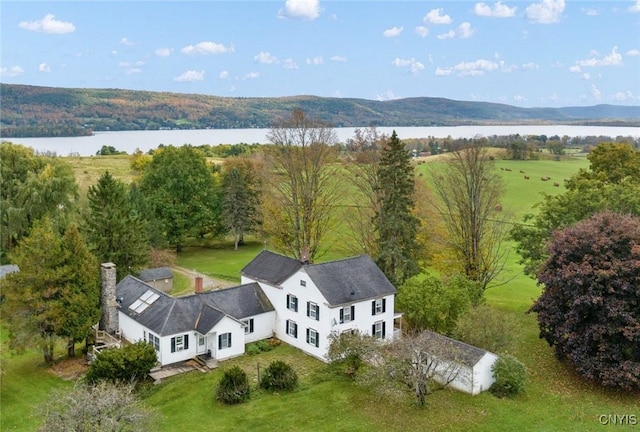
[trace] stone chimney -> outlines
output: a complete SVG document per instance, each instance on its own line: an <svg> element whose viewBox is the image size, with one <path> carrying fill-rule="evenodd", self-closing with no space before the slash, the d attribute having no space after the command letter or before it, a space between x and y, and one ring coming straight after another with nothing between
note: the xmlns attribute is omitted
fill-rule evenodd
<svg viewBox="0 0 640 432"><path fill-rule="evenodd" d="M119 329L118 309L118 305L116 297L116 265L110 262L101 264L101 278L102 282L101 299L101 307L102 313L99 325L99 329L107 332L112 335L116 333Z"/></svg>
<svg viewBox="0 0 640 432"><path fill-rule="evenodd" d="M203 280L202 276L197 276L195 279L195 292L196 294L200 294L204 292L203 287Z"/></svg>

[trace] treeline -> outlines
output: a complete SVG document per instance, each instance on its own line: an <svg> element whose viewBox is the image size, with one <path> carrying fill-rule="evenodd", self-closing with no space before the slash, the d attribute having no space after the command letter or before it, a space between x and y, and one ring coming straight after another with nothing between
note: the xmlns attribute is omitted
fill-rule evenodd
<svg viewBox="0 0 640 432"><path fill-rule="evenodd" d="M630 107L603 105L584 107L579 110L568 108L522 108L501 104L460 101L438 98L421 97L386 101L376 101L363 99L302 96L271 98L235 98L188 94L110 89L68 89L6 84L0 84L2 103L0 107L0 132L3 137L52 136L77 136L99 131L131 130L268 128L285 118L293 109L300 109L334 127L387 126L391 127L414 126L432 126L559 123L572 124L635 126L640 125L640 107Z"/></svg>

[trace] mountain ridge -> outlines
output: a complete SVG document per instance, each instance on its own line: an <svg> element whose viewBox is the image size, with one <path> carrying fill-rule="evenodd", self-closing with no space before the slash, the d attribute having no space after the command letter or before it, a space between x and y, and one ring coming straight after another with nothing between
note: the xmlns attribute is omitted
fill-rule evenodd
<svg viewBox="0 0 640 432"><path fill-rule="evenodd" d="M66 136L89 135L95 131L112 130L197 129L270 128L289 115L293 109L302 109L308 115L336 127L393 126L441 126L511 124L564 124L620 126L640 126L640 106L630 106L603 104L586 106L524 108L500 103L455 100L438 97L413 97L381 101L356 98L342 98L305 95L274 97L227 97L189 93L159 92L142 90L50 87L0 83L0 136L5 137Z"/></svg>

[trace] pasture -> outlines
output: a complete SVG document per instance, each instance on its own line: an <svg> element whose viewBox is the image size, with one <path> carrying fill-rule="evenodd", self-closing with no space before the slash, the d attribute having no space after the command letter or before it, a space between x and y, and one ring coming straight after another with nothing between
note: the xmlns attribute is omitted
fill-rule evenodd
<svg viewBox="0 0 640 432"><path fill-rule="evenodd" d="M331 374L326 365L284 344L271 351L252 356L247 355L221 363L220 368L206 374L195 372L171 378L160 384L146 389L142 395L147 405L157 413L159 431L271 431L364 431L375 430L396 431L419 430L454 431L591 431L605 428L599 421L601 415L627 414L640 417L639 396L597 387L583 380L555 358L550 348L539 338L535 316L525 313L541 290L533 280L523 274L516 253L510 253L505 271L507 284L487 290L486 297L488 304L515 318L519 324L516 344L513 354L527 366L529 374L526 393L514 399L499 399L487 393L473 397L447 389L430 395L425 408L419 408L409 401L400 402L379 399L376 394ZM42 365L40 353L28 349L23 355L8 352L6 330L2 327L2 378L0 400L0 431L34 431L40 422L33 407L45 400L51 389L70 386L70 382L59 377ZM522 215L535 211L534 204L540 201L542 193L552 194L561 192L563 188L552 185L589 165L584 159L525 161L498 160L495 165L505 182L503 210L513 216L513 222L521 222ZM274 359L282 359L294 366L300 378L300 388L292 393L276 394L255 391L248 403L237 406L224 406L214 400L214 387L225 368L239 364L256 383L258 367L265 367ZM192 243L177 258L177 265L213 276L238 282L240 269L265 246L263 239L249 239L248 244L235 252L231 240ZM90 162L75 163L76 172L88 181L97 178L106 167L119 178L131 178L126 157L86 157ZM421 164L417 168L427 179L431 170L438 170L437 162ZM346 252L336 248L323 259L339 258ZM616 430L635 430L638 426L617 426ZM543 176L551 177L550 181L540 181ZM61 356L65 352L61 347L56 353Z"/></svg>

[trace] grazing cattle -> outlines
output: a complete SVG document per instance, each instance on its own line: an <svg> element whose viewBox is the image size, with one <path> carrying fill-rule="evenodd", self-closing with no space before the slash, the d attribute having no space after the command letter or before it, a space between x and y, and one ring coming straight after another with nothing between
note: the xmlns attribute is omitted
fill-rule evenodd
<svg viewBox="0 0 640 432"><path fill-rule="evenodd" d="M519 172L524 174L525 172L526 171L520 170Z"/></svg>
<svg viewBox="0 0 640 432"><path fill-rule="evenodd" d="M505 171L511 172L512 170L513 169L507 168L505 168Z"/></svg>
<svg viewBox="0 0 640 432"><path fill-rule="evenodd" d="M524 179L528 179L526 180L530 179L530 177L526 175L525 174Z"/></svg>
<svg viewBox="0 0 640 432"><path fill-rule="evenodd" d="M547 181L550 180L550 177L548 176L545 176L541 177L542 182L543 181Z"/></svg>
<svg viewBox="0 0 640 432"><path fill-rule="evenodd" d="M557 187L559 187L560 186L558 182L554 182L554 186Z"/></svg>

